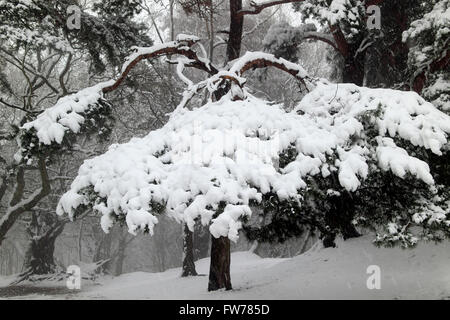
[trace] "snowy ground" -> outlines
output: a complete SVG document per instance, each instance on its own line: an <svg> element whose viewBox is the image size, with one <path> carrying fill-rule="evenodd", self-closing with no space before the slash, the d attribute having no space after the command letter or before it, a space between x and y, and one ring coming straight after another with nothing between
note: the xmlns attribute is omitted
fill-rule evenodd
<svg viewBox="0 0 450 320"><path fill-rule="evenodd" d="M138 272L125 274L115 278L102 278L97 284L83 283L80 291L52 293L45 295L41 293L14 297L29 299L420 299L450 299L450 241L435 245L431 243L423 243L411 250L377 248L372 245L370 235L361 238L340 242L337 248L332 249L314 248L302 255L288 259L264 259L248 252L233 252L231 271L234 290L210 293L206 292L208 277L204 276L185 278L179 278L180 269L173 269L160 273L152 273ZM370 275L366 273L368 265L378 265L381 270L381 289L369 290L365 284ZM209 259L204 259L196 262L198 272L208 274ZM11 278L0 278L0 286L6 284Z"/></svg>

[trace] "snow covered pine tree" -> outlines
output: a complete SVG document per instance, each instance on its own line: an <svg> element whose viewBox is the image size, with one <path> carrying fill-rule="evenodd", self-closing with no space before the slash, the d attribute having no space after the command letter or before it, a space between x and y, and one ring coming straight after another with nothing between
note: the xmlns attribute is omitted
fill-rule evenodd
<svg viewBox="0 0 450 320"><path fill-rule="evenodd" d="M312 78L298 65L262 52L248 52L222 69L215 67L204 57L199 57L192 47L201 44L196 36L178 35L177 40L147 48L137 48L124 65L118 78L83 90L60 99L58 103L21 128L23 160L27 161L37 154L57 148L90 124L90 115L104 112L104 95L118 87L138 61L168 55L178 55L178 75L187 86L183 98L166 125L142 138L134 138L123 144L111 146L107 152L84 162L70 188L60 200L57 212L74 218L84 206L90 206L101 215L101 226L106 233L115 222L124 222L133 235L140 230L151 234L160 214L165 214L193 229L196 218L209 227L212 238L209 290L231 289L230 266L230 241L236 241L239 230L252 214L251 206L259 204L265 195L270 194L300 210L311 189L326 185L327 178L336 172L341 189L352 192L362 188L378 187L380 182L396 177L405 183L415 182L413 197L402 203L402 211L393 210L392 214L368 214L367 210L360 213L356 220L388 232L377 236L377 241L386 244L414 245L420 237L438 239L450 236L449 200L441 197L441 187L436 185L427 163L417 157L425 148L440 156L448 144L447 135L450 131L450 118L415 93L384 89L371 89L349 84L332 84L325 80ZM309 92L294 111L286 112L281 107L252 96L245 87L244 72L250 68L274 66L295 76ZM210 76L205 80L195 84L182 73L186 65L208 72ZM204 89L208 90L209 100L205 105L188 110L187 105L194 95ZM279 165L280 156L290 149L294 150L283 165ZM326 230L326 221L318 217L313 222ZM409 230L417 225L424 231L421 235ZM329 187L325 192L338 192Z"/></svg>

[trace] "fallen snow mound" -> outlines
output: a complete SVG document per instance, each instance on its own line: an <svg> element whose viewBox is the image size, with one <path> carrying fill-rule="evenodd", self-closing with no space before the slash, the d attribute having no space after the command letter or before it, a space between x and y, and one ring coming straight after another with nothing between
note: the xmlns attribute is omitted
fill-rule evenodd
<svg viewBox="0 0 450 320"><path fill-rule="evenodd" d="M231 259L231 274L233 290L207 293L208 276L180 278L181 269L177 268L160 273L137 272L125 274L115 278L100 279L101 285L93 285L82 283L82 289L78 294L51 296L33 295L25 298L78 299L450 299L450 242L444 242L437 245L430 243L419 243L415 249L385 248L377 248L370 242L373 236L369 235L360 238L338 243L338 248L330 248L324 249L316 246L306 253L289 259L262 258L249 252L233 252ZM381 288L369 290L366 284L371 274L367 274L367 268L372 265L380 266ZM197 271L202 274L208 274L209 258L196 261Z"/></svg>

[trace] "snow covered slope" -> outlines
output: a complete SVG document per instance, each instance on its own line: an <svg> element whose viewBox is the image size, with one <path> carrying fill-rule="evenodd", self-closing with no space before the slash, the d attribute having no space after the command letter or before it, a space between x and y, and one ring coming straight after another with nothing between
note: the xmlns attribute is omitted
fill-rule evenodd
<svg viewBox="0 0 450 320"><path fill-rule="evenodd" d="M50 296L34 295L21 298L80 299L419 299L450 299L450 243L446 242L436 245L432 243L419 243L418 248L405 250L398 248L391 249L374 247L371 243L372 236L365 236L358 239L353 239L338 243L338 248L329 248L325 249L316 247L304 254L290 259L263 259L249 252L236 252L232 254L231 276L234 290L210 293L206 291L208 280L207 276L179 278L180 269L173 269L160 273L152 273L138 272L126 274L115 278L102 279L98 285L87 284L83 286L81 292L67 295ZM366 272L369 265L378 265L381 270L381 289L369 290L366 285L369 276ZM204 259L196 262L198 272L208 274L209 259Z"/></svg>

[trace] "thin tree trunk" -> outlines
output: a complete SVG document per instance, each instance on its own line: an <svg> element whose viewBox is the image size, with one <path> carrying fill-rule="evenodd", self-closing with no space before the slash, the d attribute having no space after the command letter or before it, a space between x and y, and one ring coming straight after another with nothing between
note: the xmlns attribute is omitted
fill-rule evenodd
<svg viewBox="0 0 450 320"><path fill-rule="evenodd" d="M174 1L176 0L170 0L169 3L170 21L170 35L171 41L174 41L175 37L174 20Z"/></svg>
<svg viewBox="0 0 450 320"><path fill-rule="evenodd" d="M183 254L182 273L182 277L192 276L196 276L198 275L195 268L193 248L193 232L191 232L186 223L183 226Z"/></svg>
<svg viewBox="0 0 450 320"><path fill-rule="evenodd" d="M231 260L230 255L230 240L226 237L222 237L216 238L213 236L211 236L211 259L209 277L208 291L213 291L221 289L232 290L230 271L230 264Z"/></svg>
<svg viewBox="0 0 450 320"><path fill-rule="evenodd" d="M209 59L213 64L214 58L214 18L213 1L211 0L210 3L210 18L209 16L210 22L209 20L210 26L210 39L209 47L210 45L209 52Z"/></svg>
<svg viewBox="0 0 450 320"><path fill-rule="evenodd" d="M96 249L96 251L94 255L93 261L96 262L109 259L111 258L111 239L113 230L110 230L110 232L105 234L102 234L102 236L101 240ZM108 270L110 265L110 261L106 262L101 267L96 270L96 272L101 273L106 273Z"/></svg>
<svg viewBox="0 0 450 320"><path fill-rule="evenodd" d="M115 268L115 275L118 276L122 274L123 272L123 265L125 258L125 251L128 243L127 240L127 232L125 229L125 233L123 230L119 239L117 257Z"/></svg>
<svg viewBox="0 0 450 320"><path fill-rule="evenodd" d="M79 260L81 263L82 259L82 237L83 231L84 221L85 220L81 219L80 224L80 226L78 238L78 254Z"/></svg>

